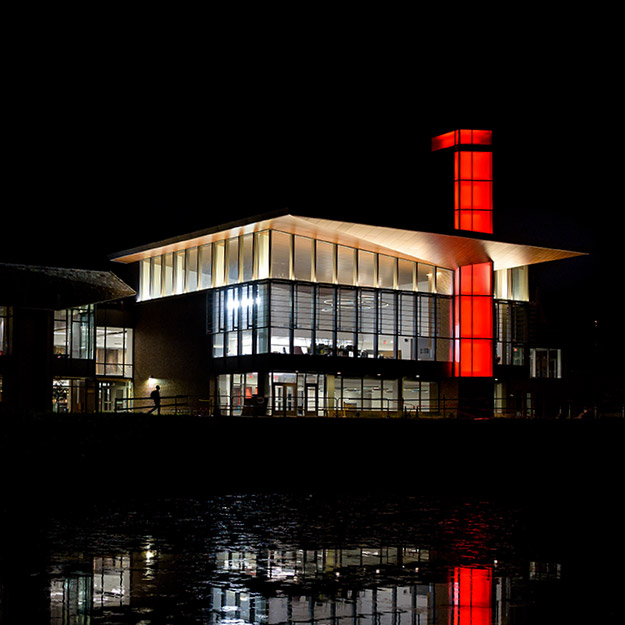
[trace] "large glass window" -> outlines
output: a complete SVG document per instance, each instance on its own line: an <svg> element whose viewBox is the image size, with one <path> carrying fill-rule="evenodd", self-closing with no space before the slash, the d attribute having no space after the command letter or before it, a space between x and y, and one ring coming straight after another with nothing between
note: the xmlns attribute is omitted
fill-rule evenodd
<svg viewBox="0 0 625 625"><path fill-rule="evenodd" d="M215 290L213 294L211 332L214 336L214 356L240 354L252 354L254 344L257 353L265 353L269 350L275 353L315 354L371 358L390 358L450 361L452 340L451 298L434 295L300 283L272 281L268 282L244 284ZM225 333L234 333L226 338Z"/></svg>
<svg viewBox="0 0 625 625"><path fill-rule="evenodd" d="M510 301L497 301L495 305L496 321L496 349L497 363L505 365L525 365L526 345L528 341L528 311L527 304Z"/></svg>
<svg viewBox="0 0 625 625"><path fill-rule="evenodd" d="M201 289L212 288L212 244L207 244L199 247L199 262L200 284Z"/></svg>
<svg viewBox="0 0 625 625"><path fill-rule="evenodd" d="M140 283L139 294L139 299L142 301L149 300L151 296L150 289L150 282L151 270L150 266L151 262L150 259L144 259L140 261L139 274Z"/></svg>
<svg viewBox="0 0 625 625"><path fill-rule="evenodd" d="M337 281L339 284L352 285L355 283L356 275L356 250L353 248L339 245L337 248Z"/></svg>
<svg viewBox="0 0 625 625"><path fill-rule="evenodd" d="M276 231L272 231L271 236L271 277L281 279L291 279L291 247L292 235Z"/></svg>
<svg viewBox="0 0 625 625"><path fill-rule="evenodd" d="M215 287L221 286L225 284L225 276L226 258L225 241L218 241L213 244L213 279Z"/></svg>
<svg viewBox="0 0 625 625"><path fill-rule="evenodd" d="M191 292L196 291L198 287L198 248L191 248L186 250L185 267L186 291Z"/></svg>
<svg viewBox="0 0 625 625"><path fill-rule="evenodd" d="M256 279L265 279L269 277L269 231L263 231L255 234L256 251L255 255L256 271Z"/></svg>
<svg viewBox="0 0 625 625"><path fill-rule="evenodd" d="M376 255L372 252L360 250L358 252L358 285L366 287L376 287Z"/></svg>
<svg viewBox="0 0 625 625"><path fill-rule="evenodd" d="M98 327L96 330L96 375L111 376L132 377L133 354L132 329L119 327Z"/></svg>
<svg viewBox="0 0 625 625"><path fill-rule="evenodd" d="M241 279L243 282L247 282L253 279L254 259L253 254L254 248L253 244L254 236L252 233L241 237L241 251L240 255L241 267L240 266L241 274Z"/></svg>
<svg viewBox="0 0 625 625"><path fill-rule="evenodd" d="M413 261L398 259L398 283L397 285L400 290L405 290L410 291L414 290L416 269L417 264Z"/></svg>
<svg viewBox="0 0 625 625"><path fill-rule="evenodd" d="M397 259L396 258L380 254L378 257L378 287L391 289L395 288L395 279L397 263Z"/></svg>
<svg viewBox="0 0 625 625"><path fill-rule="evenodd" d="M549 348L532 348L530 351L530 375L534 378L554 378L558 379L562 377L561 349Z"/></svg>
<svg viewBox="0 0 625 625"><path fill-rule="evenodd" d="M294 279L309 282L313 281L314 257L314 240L310 238L295 236L294 239Z"/></svg>
<svg viewBox="0 0 625 625"><path fill-rule="evenodd" d="M168 296L174 294L174 270L173 253L169 253L164 255L163 260L163 295Z"/></svg>
<svg viewBox="0 0 625 625"><path fill-rule="evenodd" d="M174 257L175 268L174 271L174 291L177 295L185 292L185 250L175 252Z"/></svg>
<svg viewBox="0 0 625 625"><path fill-rule="evenodd" d="M55 356L78 359L94 359L94 312L93 305L54 312L54 319L53 348Z"/></svg>
<svg viewBox="0 0 625 625"><path fill-rule="evenodd" d="M226 241L227 274L228 278L228 284L236 284L239 280L239 238L231 238Z"/></svg>
<svg viewBox="0 0 625 625"><path fill-rule="evenodd" d="M317 282L330 283L334 283L335 279L334 269L335 267L335 246L334 244L322 241L316 241L316 278Z"/></svg>
<svg viewBox="0 0 625 625"><path fill-rule="evenodd" d="M151 283L149 296L152 298L157 298L161 297L162 291L162 258L159 256L151 259Z"/></svg>
<svg viewBox="0 0 625 625"><path fill-rule="evenodd" d="M529 301L529 274L527 265L513 268L494 271L495 285L495 298L502 299L517 301Z"/></svg>

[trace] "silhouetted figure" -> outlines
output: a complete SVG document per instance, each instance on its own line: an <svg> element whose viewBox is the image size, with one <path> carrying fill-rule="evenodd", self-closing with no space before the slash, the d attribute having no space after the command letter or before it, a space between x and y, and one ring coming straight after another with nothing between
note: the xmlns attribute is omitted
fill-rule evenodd
<svg viewBox="0 0 625 625"><path fill-rule="evenodd" d="M576 418L581 419L586 419L586 420L590 419L594 419L594 413L590 408L586 407L585 407L582 413Z"/></svg>
<svg viewBox="0 0 625 625"><path fill-rule="evenodd" d="M148 411L148 414L153 412L156 410L158 415L160 415L161 400L160 395L160 387L158 384L155 389L151 392L150 396L154 403L154 407Z"/></svg>

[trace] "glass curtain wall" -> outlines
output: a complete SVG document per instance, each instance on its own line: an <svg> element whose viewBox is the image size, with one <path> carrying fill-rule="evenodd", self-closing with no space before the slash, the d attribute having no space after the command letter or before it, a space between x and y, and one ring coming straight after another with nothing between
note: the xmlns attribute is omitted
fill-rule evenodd
<svg viewBox="0 0 625 625"><path fill-rule="evenodd" d="M269 281L216 289L212 294L212 353L214 357L235 356L268 353L282 354L334 356L352 358L377 358L450 362L452 358L452 329L451 299L447 296L299 283L288 281Z"/></svg>
<svg viewBox="0 0 625 625"><path fill-rule="evenodd" d="M311 238L277 231L263 231L222 240L187 249L165 253L141 261L139 300L146 300L269 278L430 293L452 295L452 272L426 264ZM516 291L521 292L522 287L515 287Z"/></svg>
<svg viewBox="0 0 625 625"><path fill-rule="evenodd" d="M267 402L267 413L276 416L348 416L404 413L410 415L439 411L438 383L416 379L385 379L381 377L350 377L338 375L296 372L271 372L266 374ZM248 413L258 391L258 372L248 373L224 374L218 376L216 402L222 414L236 416Z"/></svg>

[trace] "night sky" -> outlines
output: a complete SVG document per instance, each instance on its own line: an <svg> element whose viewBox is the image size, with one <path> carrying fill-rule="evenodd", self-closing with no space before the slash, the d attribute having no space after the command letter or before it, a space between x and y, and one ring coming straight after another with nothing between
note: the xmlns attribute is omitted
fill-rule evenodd
<svg viewBox="0 0 625 625"><path fill-rule="evenodd" d="M441 107L431 99L428 88L416 91L393 75L356 84L336 74L309 82L288 74L269 85L261 75L231 74L226 81L210 72L199 83L186 74L173 83L152 72L148 80L136 65L118 75L112 69L100 72L51 71L44 63L35 75L21 76L6 102L11 112L5 118L5 176L0 261L115 269L106 256L118 251L247 216L284 208L299 214L418 229L440 191L440 180L432 176L430 142L433 131L460 128L493 128L495 141L495 209L500 222L494 238L589 252L591 256L540 269L556 285L556 295L571 317L581 316L585 325L595 321L611 342L622 341L613 294L621 237L621 161L612 123L619 104L607 93L589 105L587 100L571 100L555 88L552 99L499 99L496 106Z"/></svg>

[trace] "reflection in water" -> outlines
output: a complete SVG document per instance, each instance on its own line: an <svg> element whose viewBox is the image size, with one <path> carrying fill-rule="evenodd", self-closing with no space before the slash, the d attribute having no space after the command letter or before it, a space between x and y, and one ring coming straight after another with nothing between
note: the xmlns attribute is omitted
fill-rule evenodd
<svg viewBox="0 0 625 625"><path fill-rule="evenodd" d="M107 510L96 507L72 516L71 523L61 515L54 516L47 527L48 554L41 581L50 623L57 625L89 625L97 623L245 625L509 625L541 623L531 602L545 593L554 593L562 582L563 562L528 559L529 551L517 543L518 512L477 501L450 504L416 499L280 497L253 495L121 504Z"/></svg>

